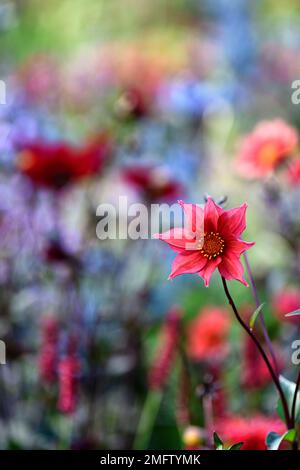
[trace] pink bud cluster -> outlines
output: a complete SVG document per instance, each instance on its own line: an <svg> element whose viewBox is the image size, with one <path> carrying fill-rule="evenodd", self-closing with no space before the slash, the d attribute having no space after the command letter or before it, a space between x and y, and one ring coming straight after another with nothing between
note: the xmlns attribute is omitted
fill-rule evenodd
<svg viewBox="0 0 300 470"><path fill-rule="evenodd" d="M61 412L66 413L70 413L75 412L78 393L78 380L79 376L80 368L79 360L73 355L68 355L60 361L58 369L59 379L59 391L58 408Z"/></svg>
<svg viewBox="0 0 300 470"><path fill-rule="evenodd" d="M78 343L77 339L73 337L69 338L66 355L61 358L59 356L59 325L56 317L47 317L42 321L41 334L42 339L38 363L39 367L39 372L41 380L44 385L56 384L58 381L58 409L63 413L71 413L75 411L77 402L80 368L80 364L76 354Z"/></svg>
<svg viewBox="0 0 300 470"><path fill-rule="evenodd" d="M43 320L42 324L41 333L42 338L41 345L38 362L39 373L42 383L46 384L50 384L54 382L56 378L57 372L57 367L58 353L57 349L58 343L58 323L56 317L48 317Z"/></svg>

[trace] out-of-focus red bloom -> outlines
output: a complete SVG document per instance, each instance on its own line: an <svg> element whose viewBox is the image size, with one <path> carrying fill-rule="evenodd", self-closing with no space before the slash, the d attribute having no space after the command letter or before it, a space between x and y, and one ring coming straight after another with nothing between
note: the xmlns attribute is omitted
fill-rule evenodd
<svg viewBox="0 0 300 470"><path fill-rule="evenodd" d="M210 306L204 308L194 320L189 325L187 332L187 350L190 357L194 360L202 361L201 360L219 359L225 355L228 349L228 345L227 338L230 326L230 320L228 315L228 311L224 308L216 306Z"/></svg>
<svg viewBox="0 0 300 470"><path fill-rule="evenodd" d="M288 170L288 180L291 185L296 186L300 185L300 155L298 155L298 158L297 158L293 161L291 163Z"/></svg>
<svg viewBox="0 0 300 470"><path fill-rule="evenodd" d="M153 235L154 237L164 241L169 244L172 249L178 253L173 263L172 270L169 279L185 273L193 273L197 274L204 279L205 285L208 286L213 272L218 269L221 275L228 280L237 280L247 286L247 283L243 277L244 269L239 258L241 254L255 244L239 239L246 227L245 212L246 214L247 203L238 208L227 210L223 209L214 202L212 198L208 198L206 203L204 209L196 204L186 204L181 201L179 201L187 216L187 228L178 228L172 229L162 234Z"/></svg>
<svg viewBox="0 0 300 470"><path fill-rule="evenodd" d="M58 323L55 317L48 317L43 319L42 324L41 333L42 339L40 351L38 361L39 371L40 377L43 383L47 384L52 383L55 381L57 373L57 358L58 350L57 352L58 342Z"/></svg>
<svg viewBox="0 0 300 470"><path fill-rule="evenodd" d="M80 364L78 359L73 355L68 355L61 360L58 367L59 381L59 392L58 409L63 413L69 414L75 411L76 407L78 391L78 381L80 369Z"/></svg>
<svg viewBox="0 0 300 470"><path fill-rule="evenodd" d="M267 417L263 415L255 415L248 418L233 415L218 421L215 426L215 430L221 437L224 442L231 445L238 442L242 442L244 443L241 450L266 450L267 448L265 442L268 433L272 431L281 434L285 431L285 426L283 422L276 418L271 417Z"/></svg>
<svg viewBox="0 0 300 470"><path fill-rule="evenodd" d="M125 181L136 189L146 200L151 202L167 200L171 201L177 198L182 189L181 185L176 181L165 171L163 169L151 166L138 166L134 166L123 169L122 176Z"/></svg>
<svg viewBox="0 0 300 470"><path fill-rule="evenodd" d="M279 320L283 320L296 323L299 323L300 317L296 316L286 317L285 315L294 311L300 309L300 290L296 288L292 287L288 287L279 291L275 293L272 299L272 306L274 311L279 319Z"/></svg>
<svg viewBox="0 0 300 470"><path fill-rule="evenodd" d="M63 142L55 143L40 141L33 142L25 146L20 153L17 160L17 168L35 184L39 186L43 186L51 189L58 190L69 184L93 175L101 170L110 151L111 146L107 135L101 135L94 140L89 142L80 148L77 148Z"/></svg>
<svg viewBox="0 0 300 470"><path fill-rule="evenodd" d="M263 121L258 124L251 133L247 135L242 139L237 158L236 165L239 172L246 178L263 178L273 171L287 158L295 151L298 143L298 136L296 130L281 119L277 119L270 121Z"/></svg>
<svg viewBox="0 0 300 470"><path fill-rule="evenodd" d="M180 339L181 317L182 312L178 307L174 307L167 315L162 329L158 349L149 373L149 387L153 390L159 390L164 387L168 379L173 362L175 358L179 340Z"/></svg>

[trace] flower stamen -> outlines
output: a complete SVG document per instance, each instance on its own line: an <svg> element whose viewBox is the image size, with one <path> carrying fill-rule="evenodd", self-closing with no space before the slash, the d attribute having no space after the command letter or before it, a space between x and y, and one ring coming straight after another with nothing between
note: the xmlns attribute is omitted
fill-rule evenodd
<svg viewBox="0 0 300 470"><path fill-rule="evenodd" d="M222 254L224 250L225 243L221 236L220 236L218 232L209 232L208 234L204 234L204 239L203 239L199 242L198 247L203 255L205 257L209 259L210 260Z"/></svg>

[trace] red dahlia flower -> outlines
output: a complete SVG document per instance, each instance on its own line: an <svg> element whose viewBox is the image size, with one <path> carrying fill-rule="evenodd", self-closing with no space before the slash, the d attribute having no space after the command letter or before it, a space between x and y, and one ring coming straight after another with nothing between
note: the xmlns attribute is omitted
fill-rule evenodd
<svg viewBox="0 0 300 470"><path fill-rule="evenodd" d="M128 167L123 170L122 176L125 181L131 185L138 191L140 192L147 201L153 202L157 200L173 200L178 197L182 189L180 184L176 181L166 172L163 169L148 165L146 166L134 166Z"/></svg>
<svg viewBox="0 0 300 470"><path fill-rule="evenodd" d="M272 121L263 121L258 124L252 132L244 137L241 143L237 159L237 169L245 178L263 178L276 169L279 164L283 162L296 149L298 142L298 136L296 130L280 119L276 119Z"/></svg>
<svg viewBox="0 0 300 470"><path fill-rule="evenodd" d="M243 204L241 207L229 210L224 210L214 202L212 198L208 198L203 210L203 208L195 204L186 204L181 201L179 201L187 216L187 228L174 228L162 234L153 235L154 237L162 240L169 244L172 249L178 253L173 263L172 270L169 279L185 273L195 273L204 279L205 285L208 286L213 272L218 268L220 273L225 279L230 280L236 279L247 286L247 283L243 277L243 267L239 259L242 253L255 244L243 241L239 238L246 227L245 215L247 204Z"/></svg>
<svg viewBox="0 0 300 470"><path fill-rule="evenodd" d="M57 190L62 188L69 184L94 174L101 170L105 160L110 150L110 144L108 138L103 135L79 148L76 148L64 142L56 143L51 143L43 141L37 141L27 145L20 153L17 162L17 168L35 184Z"/></svg>
<svg viewBox="0 0 300 470"><path fill-rule="evenodd" d="M222 356L226 353L228 348L227 337L230 326L230 321L227 310L221 307L205 307L200 313L189 325L187 332L187 347L189 356L195 360L208 360Z"/></svg>
<svg viewBox="0 0 300 470"><path fill-rule="evenodd" d="M285 426L283 422L276 418L268 417L261 415L255 415L248 418L237 416L230 416L218 421L215 427L216 432L218 433L227 444L233 444L237 442L242 442L244 443L241 450L266 450L267 448L265 442L267 436L271 431L281 434L285 431Z"/></svg>

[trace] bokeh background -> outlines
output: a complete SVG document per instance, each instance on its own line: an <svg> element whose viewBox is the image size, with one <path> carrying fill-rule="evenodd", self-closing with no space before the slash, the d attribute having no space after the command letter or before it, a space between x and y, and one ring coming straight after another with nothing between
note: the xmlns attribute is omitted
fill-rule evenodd
<svg viewBox="0 0 300 470"><path fill-rule="evenodd" d="M99 240L96 235L98 204L118 202L118 196L127 196L130 202L156 203L184 201L202 203L208 194L227 209L248 202L246 239L257 242L248 254L265 317L284 377L294 382L297 368L291 361L291 343L299 338L299 322L285 319L284 314L299 307L300 250L299 167L297 160L297 141L286 153L293 154L292 163L282 163L283 150L276 160L276 145L286 130L279 127L260 138L275 145L267 155L267 170L252 178L238 167L242 135L250 134L253 160L262 145L251 132L262 121L284 120L296 135L300 126L300 105L292 104L292 82L300 77L298 1L196 0L3 0L0 4L0 78L6 85L6 102L0 104L0 335L6 346L6 364L0 366L0 449L159 449L212 448L212 430L217 430L226 442L246 441L248 448L265 448L264 440L269 431L281 431L283 426L276 414L276 393L254 349L231 317L217 273L207 289L198 276L183 276L167 282L174 253L157 240ZM246 319L256 308L251 289L233 281L229 286ZM127 216L120 211L119 220Z"/></svg>

